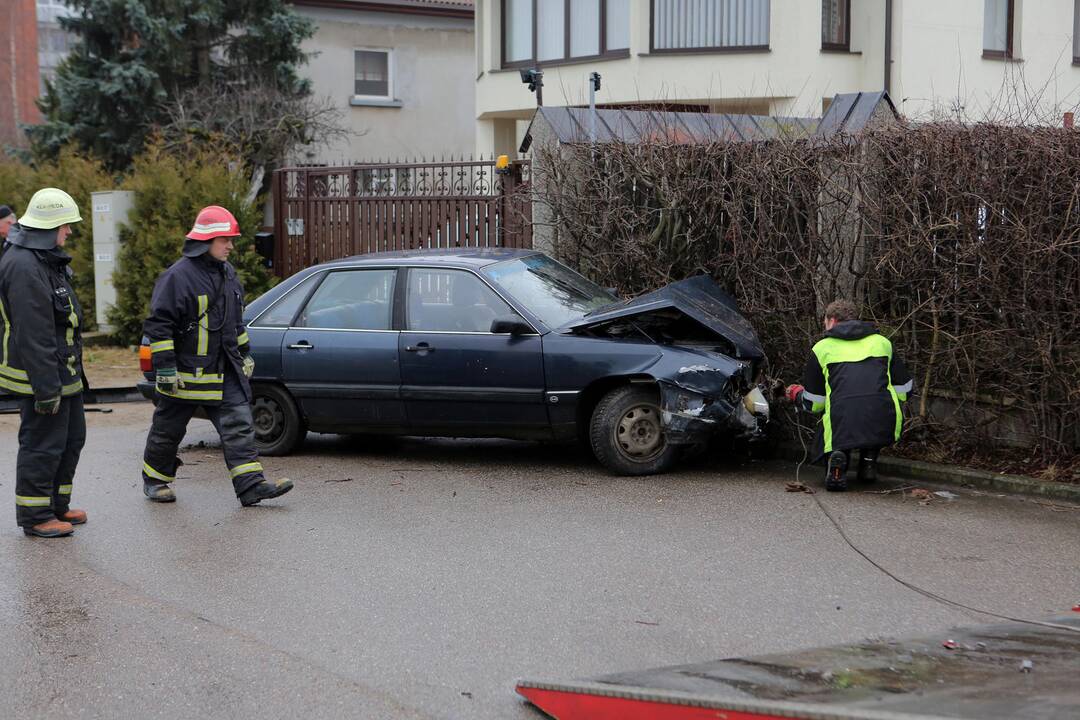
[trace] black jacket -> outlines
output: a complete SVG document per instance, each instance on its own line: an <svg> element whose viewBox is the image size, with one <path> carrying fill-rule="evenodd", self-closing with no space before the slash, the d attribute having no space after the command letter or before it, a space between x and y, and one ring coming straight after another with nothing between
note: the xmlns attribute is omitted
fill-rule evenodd
<svg viewBox="0 0 1080 720"><path fill-rule="evenodd" d="M858 321L844 321L837 324L814 346L804 372L804 400L812 411L824 414L816 439L817 457L835 450L868 449L884 447L899 440L902 426L902 404L913 390L912 378L901 358L895 353L891 341L878 333L873 323Z"/></svg>
<svg viewBox="0 0 1080 720"><path fill-rule="evenodd" d="M198 257L183 257L162 273L155 285L151 302L150 315L144 323L144 334L150 344L154 369L175 368L183 385L172 398L184 401L213 404L220 404L225 372L231 370L240 380L246 396L250 399L250 390L242 371L243 359L250 349L242 318L244 291L232 266L206 254Z"/></svg>
<svg viewBox="0 0 1080 720"><path fill-rule="evenodd" d="M70 257L58 247L48 250L31 249L14 244L6 244L0 259L0 393L34 397L39 400L79 394L84 390L83 380L81 328L83 319L82 310L71 283ZM23 231L15 224L8 239Z"/></svg>

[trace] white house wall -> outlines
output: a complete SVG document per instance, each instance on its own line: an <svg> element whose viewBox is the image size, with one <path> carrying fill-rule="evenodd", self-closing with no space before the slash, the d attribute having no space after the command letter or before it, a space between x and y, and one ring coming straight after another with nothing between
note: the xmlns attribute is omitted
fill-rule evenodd
<svg viewBox="0 0 1080 720"><path fill-rule="evenodd" d="M964 119L979 120L985 117L1008 119L1018 106L1036 111L1029 121L1060 122L1062 112L1074 109L1080 99L1080 69L1072 65L1074 0L1015 0L1014 61L982 58L984 0L896 0L899 23L894 39L897 61L892 95L900 112L911 117L956 116L956 109Z"/></svg>
<svg viewBox="0 0 1080 720"><path fill-rule="evenodd" d="M821 2L817 0L771 0L769 51L737 52L650 54L650 0L632 0L629 57L544 67L544 102L548 105L587 105L588 75L595 70L603 75L598 104L665 102L705 105L716 111L815 116L822 114L823 101L837 93L882 90L885 86L885 0L851 0L851 52L834 52L821 49ZM1000 110L1000 88L1021 84L1029 89L1021 104L1035 103L1044 120L1051 121L1080 102L1080 68L1072 66L1073 0L1016 0L1016 54L1020 62L982 59L983 0L893 0L893 58L890 93L903 115L924 119L951 107L964 107L966 119L980 119L990 110ZM477 0L476 144L480 152L513 152L523 132L523 122L535 109L535 96L521 83L518 69L501 69L501 0Z"/></svg>
<svg viewBox="0 0 1080 720"><path fill-rule="evenodd" d="M337 163L392 158L408 159L472 154L475 142L475 66L473 21L396 13L359 12L297 6L297 11L315 21L318 27L316 34L304 43L304 50L317 53L309 62L304 74L311 79L316 97L330 97L342 114L342 121L355 135L328 148L316 148L300 161ZM393 96L401 107L351 106L354 83L354 50L365 48L393 48Z"/></svg>

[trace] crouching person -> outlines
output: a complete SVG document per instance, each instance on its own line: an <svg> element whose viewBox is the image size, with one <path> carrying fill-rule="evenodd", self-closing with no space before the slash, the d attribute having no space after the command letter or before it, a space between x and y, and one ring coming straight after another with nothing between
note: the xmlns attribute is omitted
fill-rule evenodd
<svg viewBox="0 0 1080 720"><path fill-rule="evenodd" d="M902 429L902 406L913 389L912 379L902 359L896 354L890 341L878 333L874 324L860 320L855 304L837 299L826 308L824 320L825 336L814 345L804 371L803 385L792 385L787 388L787 397L805 409L823 415L815 439L815 463L826 463L826 489L831 492L847 490L846 474L852 449L861 451L857 479L870 483L877 478L876 463L880 449L899 441Z"/></svg>
<svg viewBox="0 0 1080 720"><path fill-rule="evenodd" d="M185 243L181 258L159 277L153 291L149 318L144 322L144 334L149 340L156 377L157 404L145 447L142 471L144 494L154 502L173 502L176 498L172 485L180 462L176 451L197 408L202 407L220 435L226 462L235 491L243 507L254 505L262 500L277 497L291 490L294 484L288 480L266 481L255 447L249 380L254 367L243 319L243 290L233 267L227 261L240 230L234 215L220 206L210 206L201 210Z"/></svg>

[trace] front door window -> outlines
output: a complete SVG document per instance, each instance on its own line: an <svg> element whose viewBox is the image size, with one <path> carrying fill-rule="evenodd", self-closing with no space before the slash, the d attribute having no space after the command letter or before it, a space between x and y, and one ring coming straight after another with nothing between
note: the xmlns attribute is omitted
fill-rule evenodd
<svg viewBox="0 0 1080 720"><path fill-rule="evenodd" d="M494 291L473 274L459 270L425 269L410 270L409 280L406 324L410 331L488 333L495 318L516 314Z"/></svg>

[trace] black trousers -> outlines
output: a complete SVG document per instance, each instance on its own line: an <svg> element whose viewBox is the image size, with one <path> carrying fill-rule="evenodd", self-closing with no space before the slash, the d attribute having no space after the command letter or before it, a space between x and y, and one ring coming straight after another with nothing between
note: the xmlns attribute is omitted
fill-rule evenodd
<svg viewBox="0 0 1080 720"><path fill-rule="evenodd" d="M264 479L262 466L258 461L250 404L240 381L230 368L225 374L223 400L220 405L181 401L166 397L159 396L145 448L142 474L145 481L153 483L172 482L181 463L177 455L178 448L186 433L187 426L197 408L202 407L221 438L225 459L236 494L240 494Z"/></svg>
<svg viewBox="0 0 1080 720"><path fill-rule="evenodd" d="M16 518L19 526L29 527L54 519L68 511L77 464L86 439L86 428L82 394L62 399L56 415L42 415L35 412L33 397L21 400L20 409L21 420L16 470Z"/></svg>

